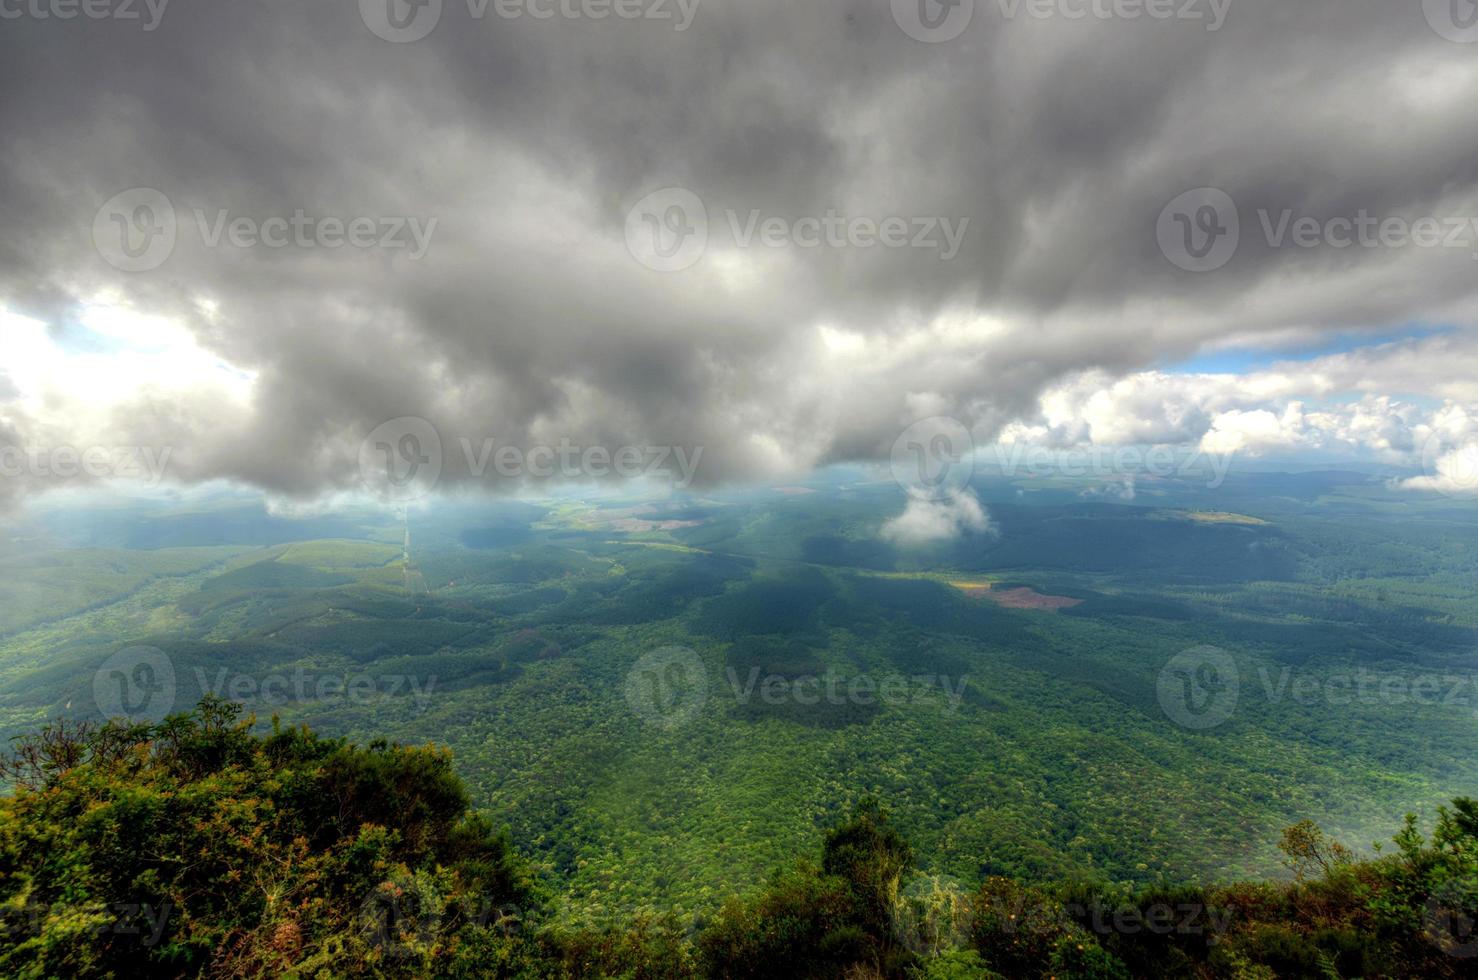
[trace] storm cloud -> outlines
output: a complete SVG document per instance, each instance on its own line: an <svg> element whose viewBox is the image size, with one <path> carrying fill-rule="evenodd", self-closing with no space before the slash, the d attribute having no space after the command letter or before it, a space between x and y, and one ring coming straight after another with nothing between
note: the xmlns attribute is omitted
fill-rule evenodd
<svg viewBox="0 0 1478 980"><path fill-rule="evenodd" d="M1008 432L1055 431L1057 439L1198 442L1219 431L1218 413L1264 411L1286 420L1289 403L1335 397L1438 399L1423 411L1472 410L1478 291L1478 207L1478 44L1453 7L1383 0L1014 2L689 0L478 0L91 4L87 15L56 0L0 0L0 307L0 434L19 443L171 447L171 475L186 481L229 479L300 498L354 488L365 435L397 417L428 419L445 445L444 483L497 481L469 468L457 444L704 447L699 482L761 480L840 460L884 460L902 429L926 415L958 417L982 445ZM1236 376L1154 383L1159 368L1228 347L1278 349L1439 326L1445 355L1413 342L1348 355L1314 386L1251 390ZM1109 394L1115 414L1079 391L1088 380ZM7 484L6 496L27 491L45 476Z"/></svg>

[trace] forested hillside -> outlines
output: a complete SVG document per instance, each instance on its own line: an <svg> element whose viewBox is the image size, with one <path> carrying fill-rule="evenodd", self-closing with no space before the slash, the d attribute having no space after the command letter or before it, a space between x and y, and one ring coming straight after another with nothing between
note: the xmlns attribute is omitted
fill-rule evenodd
<svg viewBox="0 0 1478 980"><path fill-rule="evenodd" d="M329 518L282 518L251 497L41 515L0 539L0 740L36 731L50 720L156 722L211 695L339 739L446 745L473 807L508 829L515 849L539 868L551 915L570 929L624 924L636 918L710 920L728 898L813 850L811 842L869 798L884 800L923 872L972 890L991 878L1105 881L1118 890L1277 876L1281 827L1311 818L1367 858L1398 816L1478 794L1478 615L1472 601L1478 522L1470 506L1395 500L1381 483L1349 474L1234 474L1215 492L1183 481L1141 481L1132 503L1082 498L1082 486L977 478L995 527L926 549L898 549L878 534L899 505L896 485L845 480L810 493L758 490L647 501L442 504L403 515L369 507ZM1210 696L1203 671L1177 674L1185 656L1210 649L1221 666L1225 712L1201 722L1174 709L1187 692Z"/></svg>
<svg viewBox="0 0 1478 980"><path fill-rule="evenodd" d="M858 978L1461 977L1478 975L1478 804L1462 798L1439 810L1429 832L1411 815L1385 856L1363 862L1307 821L1287 829L1280 844L1293 881L1123 890L1100 882L989 878L977 889L918 871L918 856L877 800L864 801L808 848L811 855L728 897L714 916L687 921L639 916L601 928L571 928L552 917L540 874L487 819L473 812L446 750L375 743L362 747L275 723L263 734L229 702L207 697L194 711L150 725L56 723L18 741L4 772L17 788L0 802L0 974L13 977L391 977Z"/></svg>

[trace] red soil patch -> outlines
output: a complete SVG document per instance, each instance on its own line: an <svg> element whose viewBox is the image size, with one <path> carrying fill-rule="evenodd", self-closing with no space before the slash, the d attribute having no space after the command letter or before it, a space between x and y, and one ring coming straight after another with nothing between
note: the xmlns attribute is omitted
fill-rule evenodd
<svg viewBox="0 0 1478 980"><path fill-rule="evenodd" d="M1064 608L1070 608L1081 604L1084 600L1067 597L1041 594L1030 588L1023 587L1004 591L991 591L980 594L1004 607L1019 609L1031 609L1053 611Z"/></svg>

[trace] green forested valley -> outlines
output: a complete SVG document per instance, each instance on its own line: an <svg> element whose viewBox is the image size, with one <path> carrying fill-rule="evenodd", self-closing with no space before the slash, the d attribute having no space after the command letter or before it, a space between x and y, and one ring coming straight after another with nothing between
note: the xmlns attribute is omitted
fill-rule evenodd
<svg viewBox="0 0 1478 980"><path fill-rule="evenodd" d="M1377 477L1247 473L1212 492L1182 480L1142 480L1133 500L1100 501L1077 486L977 479L993 527L930 549L894 549L877 530L897 509L897 488L849 472L804 488L677 497L454 504L297 519L237 494L81 514L59 507L10 526L0 543L0 729L41 768L10 768L0 900L17 922L41 908L43 925L8 932L5 975L193 974L336 976L425 972L543 976L992 976L1460 976L1475 963L1433 945L1427 906L1472 912L1471 797L1478 795L1478 614L1472 601L1478 520L1460 501L1395 502ZM1225 932L1184 936L1095 928L1091 912L1183 904L1230 914ZM360 905L383 892L413 905L410 939L365 938ZM143 946L100 925L116 904L172 908L155 944ZM1017 901L1030 930L1000 916Z"/></svg>

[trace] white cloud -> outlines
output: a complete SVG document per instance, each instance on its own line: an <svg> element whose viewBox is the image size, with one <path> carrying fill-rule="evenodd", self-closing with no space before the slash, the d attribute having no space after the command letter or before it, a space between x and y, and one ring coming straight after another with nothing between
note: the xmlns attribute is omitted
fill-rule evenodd
<svg viewBox="0 0 1478 980"><path fill-rule="evenodd" d="M1217 454L1235 453L1249 450L1258 451L1295 449L1302 441L1304 419L1301 404L1296 402L1286 406L1280 416L1267 409L1233 410L1218 414L1212 419L1211 428L1201 439L1200 446L1204 451Z"/></svg>
<svg viewBox="0 0 1478 980"><path fill-rule="evenodd" d="M1466 445L1442 452L1429 462L1431 473L1403 481L1400 485L1408 489L1432 491L1454 496L1478 496L1478 440Z"/></svg>
<svg viewBox="0 0 1478 980"><path fill-rule="evenodd" d="M1424 469L1427 475L1397 484L1410 489L1459 490L1469 482L1467 447L1478 443L1478 389L1472 380L1478 370L1478 339L1468 331L1377 345L1303 361L1286 361L1247 373L1175 374L1150 370L1114 378L1102 370L1081 371L1045 389L1038 410L1004 426L997 441L1010 446L1025 444L1051 447L1149 445L1189 446L1207 453L1294 458L1315 452L1323 459L1365 460ZM1445 399L1434 406L1432 395Z"/></svg>
<svg viewBox="0 0 1478 980"><path fill-rule="evenodd" d="M965 490L937 500L911 493L903 513L887 522L880 531L884 538L901 546L919 546L949 540L966 531L984 532L994 530L988 516L973 492Z"/></svg>

